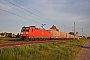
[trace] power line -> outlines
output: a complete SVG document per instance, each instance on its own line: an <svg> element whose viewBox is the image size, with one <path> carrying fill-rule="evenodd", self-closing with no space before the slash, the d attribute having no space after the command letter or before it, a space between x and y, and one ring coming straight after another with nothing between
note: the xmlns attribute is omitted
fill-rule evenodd
<svg viewBox="0 0 90 60"><path fill-rule="evenodd" d="M31 12L28 10L17 5L9 1L5 0L3 1L5 1L21 9L30 13L43 19L44 19L45 22L46 20L47 19L45 19L38 15L32 12ZM47 23L51 23L52 22L48 22L48 20ZM54 23L52 23L52 24L53 24ZM55 23L55 25L56 25L56 24Z"/></svg>
<svg viewBox="0 0 90 60"><path fill-rule="evenodd" d="M26 8L27 8L29 12L29 10L35 11L32 13L36 14L42 18L43 20L44 21L50 24L55 24L50 21L49 20L49 19L46 18L50 18L46 16L37 10L29 6L27 7L28 6L24 6L26 5L25 2L24 2L20 0L17 1L15 0L14 1L20 4ZM19 1L21 2L18 2ZM41 13L41 14L40 15L40 13ZM44 16L43 17L43 15L44 15ZM47 20L48 20L48 21L47 21Z"/></svg>
<svg viewBox="0 0 90 60"><path fill-rule="evenodd" d="M17 7L30 13L43 19L45 18L42 17L34 13L29 11L29 10L23 8L9 1L5 0L7 2ZM44 21L46 20L42 20Z"/></svg>
<svg viewBox="0 0 90 60"><path fill-rule="evenodd" d="M30 10L34 11L36 13L40 14L40 16L44 17L47 21L46 17L47 18L48 18L50 17L46 16L39 11L34 8L30 6L26 7L28 6L25 6L27 4L21 0L16 1L17 0L13 0L15 1L18 3L19 3L27 8ZM18 2L19 1L21 2ZM44 15L45 16L43 16L43 15Z"/></svg>
<svg viewBox="0 0 90 60"><path fill-rule="evenodd" d="M16 1L18 0L13 0L16 2L20 4L26 8L28 8L28 10L32 10L36 13L39 13L37 12L41 13L40 12L35 9L29 6L30 7L28 7L23 4L26 4L22 1L20 0ZM18 2L19 1L21 2Z"/></svg>
<svg viewBox="0 0 90 60"><path fill-rule="evenodd" d="M48 23L53 24L51 21L50 22L48 18L50 17L46 16L39 11L29 6L27 7L26 5L25 7L26 3L20 0L17 1L15 0L14 1L20 4L29 10L34 11L32 12L42 17L44 19L42 20ZM19 1L21 2L18 2ZM48 21L47 22L47 20L48 20Z"/></svg>
<svg viewBox="0 0 90 60"><path fill-rule="evenodd" d="M11 5L6 5L5 2L1 2L0 0L1 4L3 4L7 7L11 8L11 9L19 11L20 14L20 12L23 13L25 16L25 14L28 15L30 15L26 13L21 11L21 10L16 9L10 6Z"/></svg>
<svg viewBox="0 0 90 60"><path fill-rule="evenodd" d="M40 23L40 22L35 21L25 17L19 15L8 11L1 9L0 10L1 10L8 13L12 14L25 19L30 20L35 22Z"/></svg>
<svg viewBox="0 0 90 60"><path fill-rule="evenodd" d="M31 19L24 17L20 15L18 15L14 13L1 9L2 10L9 13L20 17L26 19L31 20ZM12 9L14 8L9 5L6 5L6 4L0 1L0 2L8 7L12 8ZM33 21L36 22L38 21ZM15 8L14 10L16 10ZM39 21L38 23L40 23ZM21 12L21 11L20 10L20 12ZM42 23L41 22L41 24L42 24Z"/></svg>

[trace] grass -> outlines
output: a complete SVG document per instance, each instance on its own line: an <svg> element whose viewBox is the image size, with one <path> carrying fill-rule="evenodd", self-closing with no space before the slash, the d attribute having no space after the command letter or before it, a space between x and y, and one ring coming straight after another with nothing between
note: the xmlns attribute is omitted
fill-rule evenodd
<svg viewBox="0 0 90 60"><path fill-rule="evenodd" d="M19 38L0 38L0 42L8 42L15 41L19 41L21 39Z"/></svg>
<svg viewBox="0 0 90 60"><path fill-rule="evenodd" d="M0 60L74 60L76 56L80 50L83 45L87 40L70 40L68 41L67 39L67 41L52 43L47 44L43 44L32 46L27 46L19 47L9 48L5 48L0 50Z"/></svg>

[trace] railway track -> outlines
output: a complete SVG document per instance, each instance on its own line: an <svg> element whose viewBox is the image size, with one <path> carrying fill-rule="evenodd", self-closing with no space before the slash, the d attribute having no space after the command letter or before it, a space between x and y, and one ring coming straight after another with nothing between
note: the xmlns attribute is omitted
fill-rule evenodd
<svg viewBox="0 0 90 60"><path fill-rule="evenodd" d="M26 45L33 45L40 44L51 43L65 41L63 40L47 40L45 41L24 41L12 42L7 42L3 43L5 42L0 43L0 49L3 48L12 47L16 47Z"/></svg>

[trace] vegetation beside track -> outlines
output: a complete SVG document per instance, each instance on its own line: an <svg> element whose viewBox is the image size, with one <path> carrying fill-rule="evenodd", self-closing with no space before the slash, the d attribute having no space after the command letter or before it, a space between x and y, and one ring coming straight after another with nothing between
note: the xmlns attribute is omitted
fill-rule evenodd
<svg viewBox="0 0 90 60"><path fill-rule="evenodd" d="M19 41L21 39L19 38L0 38L0 42L6 42L15 41Z"/></svg>
<svg viewBox="0 0 90 60"><path fill-rule="evenodd" d="M66 41L58 42L46 44L41 44L33 46L24 46L20 47L8 48L0 49L0 59L3 60L7 60L5 59L10 60L74 60L76 56L81 49L83 45L87 40L68 40Z"/></svg>

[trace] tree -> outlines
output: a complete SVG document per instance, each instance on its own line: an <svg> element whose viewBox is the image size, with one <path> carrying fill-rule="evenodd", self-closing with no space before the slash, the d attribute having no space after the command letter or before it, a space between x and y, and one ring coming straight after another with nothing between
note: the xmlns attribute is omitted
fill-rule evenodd
<svg viewBox="0 0 90 60"><path fill-rule="evenodd" d="M1 36L4 36L4 33L1 33Z"/></svg>
<svg viewBox="0 0 90 60"><path fill-rule="evenodd" d="M8 33L8 37L11 38L12 38L12 33Z"/></svg>
<svg viewBox="0 0 90 60"><path fill-rule="evenodd" d="M69 34L74 35L74 32L69 32Z"/></svg>
<svg viewBox="0 0 90 60"><path fill-rule="evenodd" d="M19 32L16 36L16 38L20 38Z"/></svg>
<svg viewBox="0 0 90 60"><path fill-rule="evenodd" d="M90 37L87 37L87 39L90 39Z"/></svg>

